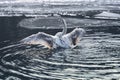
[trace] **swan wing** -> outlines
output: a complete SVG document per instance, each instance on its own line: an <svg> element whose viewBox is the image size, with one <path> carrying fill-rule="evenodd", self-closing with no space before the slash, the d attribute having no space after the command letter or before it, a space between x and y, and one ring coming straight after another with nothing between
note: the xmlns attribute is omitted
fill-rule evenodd
<svg viewBox="0 0 120 80"><path fill-rule="evenodd" d="M85 33L85 30L81 28L77 28L73 30L73 31L69 33L64 35L63 37L67 39L66 40L71 48L73 48L77 46L77 45L81 40Z"/></svg>
<svg viewBox="0 0 120 80"><path fill-rule="evenodd" d="M42 32L39 32L39 33L31 35L21 40L21 43L25 44L29 44L34 45L40 44L50 49L53 48L54 42L54 40L53 36Z"/></svg>

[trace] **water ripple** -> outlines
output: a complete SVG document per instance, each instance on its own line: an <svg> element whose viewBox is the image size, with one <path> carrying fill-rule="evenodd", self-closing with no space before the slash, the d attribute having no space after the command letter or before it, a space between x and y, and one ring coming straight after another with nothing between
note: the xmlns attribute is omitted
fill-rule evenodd
<svg viewBox="0 0 120 80"><path fill-rule="evenodd" d="M120 54L119 55L120 49L120 36L116 34L117 35L113 34L97 33L95 34L90 34L85 36L83 42L82 40L80 44L79 42L79 46L74 49L64 49L50 50L46 49L41 46L31 46L21 45L19 44L7 46L0 49L1 53L0 60L0 78L8 80L27 80L25 79L34 80L40 80L38 79L45 80L91 80L105 80L116 79L120 79ZM7 74L6 76L3 74Z"/></svg>

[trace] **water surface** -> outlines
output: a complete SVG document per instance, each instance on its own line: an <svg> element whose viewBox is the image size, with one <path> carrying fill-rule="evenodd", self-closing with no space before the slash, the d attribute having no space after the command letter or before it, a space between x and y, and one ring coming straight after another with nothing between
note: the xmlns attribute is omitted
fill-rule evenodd
<svg viewBox="0 0 120 80"><path fill-rule="evenodd" d="M4 40L1 39L0 46L1 44L0 53L0 79L3 80L51 80L110 80L114 79L115 80L119 80L120 78L120 35L106 32L104 32L98 31L100 32L88 33L84 36L82 41L79 43L77 48L73 49L63 49L49 50L39 45L22 45L17 42L21 39L17 37L16 38L17 34L12 33L8 35L8 34L6 35L10 36L9 38L5 36L2 37ZM98 29L98 27L95 28ZM25 33L21 34L22 35Z"/></svg>

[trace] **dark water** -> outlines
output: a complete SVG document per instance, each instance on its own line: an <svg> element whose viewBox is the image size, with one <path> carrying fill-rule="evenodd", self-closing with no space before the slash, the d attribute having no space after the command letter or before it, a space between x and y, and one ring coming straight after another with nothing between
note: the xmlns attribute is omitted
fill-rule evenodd
<svg viewBox="0 0 120 80"><path fill-rule="evenodd" d="M6 29L1 30L4 27L0 27L1 33L0 52L0 80L119 80L120 78L120 35L118 34L114 34L111 32L101 32L103 31L96 32L92 32L95 30L89 29L92 30L93 31L87 33L77 48L73 49L66 49L48 50L41 46L31 46L21 45L17 42L27 35L33 33L35 33L35 31L27 34L27 32L25 33L19 32L21 31L25 32L24 31L17 28L15 24L13 29L10 28L6 26ZM98 27L94 28L95 29L99 29ZM88 27L86 30L89 31ZM6 30L8 29L9 31Z"/></svg>

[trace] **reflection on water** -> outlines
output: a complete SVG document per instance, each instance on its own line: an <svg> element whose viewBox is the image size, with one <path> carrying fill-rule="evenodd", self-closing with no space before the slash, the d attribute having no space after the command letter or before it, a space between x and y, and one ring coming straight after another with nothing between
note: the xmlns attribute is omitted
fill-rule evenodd
<svg viewBox="0 0 120 80"><path fill-rule="evenodd" d="M73 49L62 49L50 50L46 49L42 46L38 45L34 46L30 45L22 45L13 41L18 41L18 37L3 38L5 39L3 41L1 38L0 46L1 44L0 53L0 80L119 80L120 78L120 53L119 55L120 49L120 35L118 34L114 34L106 32L95 32L91 34L87 33L77 48ZM9 36L14 35L12 32ZM12 38L16 40L9 39ZM9 34L6 31L7 35ZM22 35L25 33L21 34Z"/></svg>

